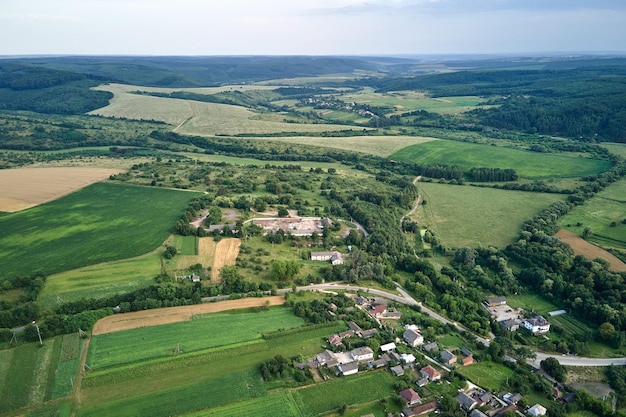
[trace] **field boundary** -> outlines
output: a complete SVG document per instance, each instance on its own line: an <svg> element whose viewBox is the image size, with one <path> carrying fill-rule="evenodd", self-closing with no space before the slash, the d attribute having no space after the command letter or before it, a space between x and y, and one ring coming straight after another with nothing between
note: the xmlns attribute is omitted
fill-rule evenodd
<svg viewBox="0 0 626 417"><path fill-rule="evenodd" d="M119 314L103 318L96 323L93 328L92 335L96 335L134 329L142 327L147 327L180 322L192 320L193 316L200 314L219 312L229 310L268 306L284 305L285 300L283 296L271 296L260 298L248 298L236 300L227 300L213 303L199 304L189 306L171 307L126 313Z"/></svg>
<svg viewBox="0 0 626 417"><path fill-rule="evenodd" d="M610 265L610 269L615 272L621 272L626 271L626 263L623 262L618 258L607 251L581 238L581 237L574 233L565 229L561 229L554 235L558 238L569 245L573 250L575 255L581 255L587 259L592 260L599 257L606 260Z"/></svg>

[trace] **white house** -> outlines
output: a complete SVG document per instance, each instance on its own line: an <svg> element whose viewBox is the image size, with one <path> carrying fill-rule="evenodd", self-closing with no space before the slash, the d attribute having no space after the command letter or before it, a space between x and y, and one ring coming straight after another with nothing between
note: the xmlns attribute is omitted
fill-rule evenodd
<svg viewBox="0 0 626 417"><path fill-rule="evenodd" d="M522 322L522 326L529 330L534 334L542 334L547 333L550 329L550 323L542 316L537 316L533 318L526 319Z"/></svg>
<svg viewBox="0 0 626 417"><path fill-rule="evenodd" d="M343 256L340 252L334 251L328 251L326 252L311 252L310 259L314 261L330 261L332 265L338 265L343 264Z"/></svg>
<svg viewBox="0 0 626 417"><path fill-rule="evenodd" d="M401 354L401 359L404 363L408 364L415 363L416 359L416 357L412 354L408 353L410 354Z"/></svg>
<svg viewBox="0 0 626 417"><path fill-rule="evenodd" d="M338 371L343 375L346 376L358 373L358 363L356 362L350 362L345 364L341 364L337 366Z"/></svg>

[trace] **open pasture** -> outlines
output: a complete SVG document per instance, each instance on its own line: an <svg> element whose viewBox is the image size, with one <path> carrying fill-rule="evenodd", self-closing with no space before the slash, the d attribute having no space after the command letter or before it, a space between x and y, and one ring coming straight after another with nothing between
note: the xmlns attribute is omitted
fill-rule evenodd
<svg viewBox="0 0 626 417"><path fill-rule="evenodd" d="M514 371L504 365L488 361L482 361L466 367L457 367L456 370L461 374L480 386L485 388L490 391L497 391L504 385L507 379L513 376Z"/></svg>
<svg viewBox="0 0 626 417"><path fill-rule="evenodd" d="M282 132L318 132L344 130L351 127L344 126L320 124L288 123L284 121L285 116L271 113L265 114L256 113L241 106L203 102L197 101L132 94L133 91L148 89L138 86L104 85L97 87L97 90L113 92L114 96L109 105L88 113L99 116L142 120L154 120L164 122L173 126L175 131L186 134L205 135L228 135L256 133L260 134Z"/></svg>
<svg viewBox="0 0 626 417"><path fill-rule="evenodd" d="M507 304L514 308L522 308L528 311L533 311L537 314L547 316L547 312L559 310L561 308L538 295L533 293L528 293L526 294L522 294L507 296Z"/></svg>
<svg viewBox="0 0 626 417"><path fill-rule="evenodd" d="M494 146L443 140L439 140L406 147L390 155L389 158L394 160L423 165L437 164L456 165L466 171L474 167L514 169L520 177L530 179L565 178L573 178L599 174L612 166L609 161L589 159L563 154L545 154Z"/></svg>
<svg viewBox="0 0 626 417"><path fill-rule="evenodd" d="M420 110L441 114L453 114L465 112L480 107L479 104L485 101L483 97L471 96L445 97L434 98L428 97L425 93L416 91L401 91L382 93L376 93L370 87L361 92L346 94L338 98L347 103L354 102L360 104L365 104L378 107L387 107L393 109L389 114L400 114Z"/></svg>
<svg viewBox="0 0 626 417"><path fill-rule="evenodd" d="M626 249L626 224L622 223L626 216L626 179L621 179L603 190L579 206L575 207L567 214L560 219L559 226L581 236L585 228L590 227L593 234L587 240L605 247L612 247Z"/></svg>
<svg viewBox="0 0 626 417"><path fill-rule="evenodd" d="M163 243L169 234L171 228L196 193L109 183L97 183L57 200L23 211L0 216L0 279L14 275L32 275L39 271L47 275L108 261L123 259L144 254L153 250Z"/></svg>
<svg viewBox="0 0 626 417"><path fill-rule="evenodd" d="M239 249L241 244L241 240L237 238L228 238L224 239L221 239L217 244L215 248L215 253L213 265L211 273L212 273L211 279L212 283L218 283L220 280L219 271L222 267L234 265L239 252Z"/></svg>
<svg viewBox="0 0 626 417"><path fill-rule="evenodd" d="M240 401L217 407L185 415L184 417L247 417L252 415L262 417L305 417L303 411L295 401L293 394L290 392L285 391L274 393L244 401Z"/></svg>
<svg viewBox="0 0 626 417"><path fill-rule="evenodd" d="M136 329L93 336L91 341L88 362L89 366L94 369L103 368L147 360L155 358L171 356L177 347L184 352L189 352L218 347L259 339L262 333L283 328L290 328L302 325L304 320L293 315L289 310L282 308L273 308L268 311L255 313L225 313L215 314L194 320L162 325L157 327L144 327Z"/></svg>
<svg viewBox="0 0 626 417"><path fill-rule="evenodd" d="M318 137L292 136L294 137L266 138L261 137L248 139L277 141L305 145L324 147L349 151L354 151L384 157L389 156L402 149L414 145L437 140L437 138L416 136L361 136L339 137Z"/></svg>
<svg viewBox="0 0 626 417"><path fill-rule="evenodd" d="M119 173L120 169L77 167L57 167L53 168L24 168L0 170L0 211L9 212L14 212L35 206L53 200L96 182L107 178L111 175Z"/></svg>
<svg viewBox="0 0 626 417"><path fill-rule="evenodd" d="M550 204L564 199L563 195L502 190L465 186L420 182L417 188L427 204L421 206L415 216L422 227L430 227L445 245L452 247L475 246L489 246L504 247L518 237L522 223Z"/></svg>

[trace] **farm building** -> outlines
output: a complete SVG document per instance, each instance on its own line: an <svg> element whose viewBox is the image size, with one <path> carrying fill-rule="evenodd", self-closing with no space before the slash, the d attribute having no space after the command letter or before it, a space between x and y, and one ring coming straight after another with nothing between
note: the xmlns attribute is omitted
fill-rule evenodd
<svg viewBox="0 0 626 417"><path fill-rule="evenodd" d="M398 377L404 375L404 368L400 365L396 365L398 366L391 367L390 369L393 375Z"/></svg>
<svg viewBox="0 0 626 417"><path fill-rule="evenodd" d="M334 251L328 251L326 252L311 252L310 259L314 261L330 261L332 265L339 265L343 264L343 256L340 252Z"/></svg>
<svg viewBox="0 0 626 417"><path fill-rule="evenodd" d="M257 225L262 227L266 233L275 233L281 230L293 236L312 236L314 233L319 234L323 233L323 229L332 225L329 219L316 217L290 217L288 218L256 218L251 220L253 224Z"/></svg>
<svg viewBox="0 0 626 417"><path fill-rule="evenodd" d="M506 297L499 296L501 297L495 297L487 298L486 302L487 306L492 307L500 305L505 305L507 302Z"/></svg>
<svg viewBox="0 0 626 417"><path fill-rule="evenodd" d="M380 350L383 352L388 352L396 349L396 346L394 342L391 342L380 346Z"/></svg>
<svg viewBox="0 0 626 417"><path fill-rule="evenodd" d="M470 396L463 392L458 395L457 395L455 399L462 409L468 412L472 411L478 404L476 400Z"/></svg>
<svg viewBox="0 0 626 417"><path fill-rule="evenodd" d="M543 334L547 333L550 329L550 323L542 316L537 316L533 318L526 319L522 322L522 326L529 330L534 334Z"/></svg>
<svg viewBox="0 0 626 417"><path fill-rule="evenodd" d="M520 321L516 319L510 318L512 319L503 320L499 322L498 323L500 327L504 330L509 331L514 331L518 330L520 325Z"/></svg>

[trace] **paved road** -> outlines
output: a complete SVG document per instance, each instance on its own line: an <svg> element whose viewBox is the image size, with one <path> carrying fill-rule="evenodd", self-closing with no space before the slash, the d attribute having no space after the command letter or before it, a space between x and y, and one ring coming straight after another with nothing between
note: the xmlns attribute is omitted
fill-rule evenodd
<svg viewBox="0 0 626 417"><path fill-rule="evenodd" d="M626 358L591 358L574 356L568 355L564 356L539 352L535 352L536 356L536 360L527 360L527 363L531 364L536 367L539 367L539 362L549 357L553 357L558 360L561 365L570 366L595 367L602 367L612 365L626 365Z"/></svg>

